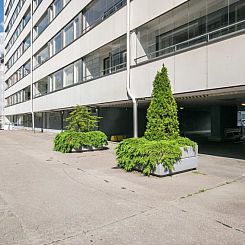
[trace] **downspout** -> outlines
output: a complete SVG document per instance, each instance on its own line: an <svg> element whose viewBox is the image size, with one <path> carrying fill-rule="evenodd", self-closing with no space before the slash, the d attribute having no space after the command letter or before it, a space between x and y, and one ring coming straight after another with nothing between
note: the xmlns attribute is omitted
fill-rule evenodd
<svg viewBox="0 0 245 245"><path fill-rule="evenodd" d="M127 86L126 85L128 96L132 99L133 105L133 132L134 138L137 138L138 136L138 118L137 105L137 101L130 89L130 67L131 59L130 40L130 1L132 0L127 0L127 82L126 80Z"/></svg>
<svg viewBox="0 0 245 245"><path fill-rule="evenodd" d="M31 82L30 86L31 90L31 107L32 123L32 130L35 134L35 119L34 112L33 97L33 93L34 89L33 84L33 1L31 1Z"/></svg>

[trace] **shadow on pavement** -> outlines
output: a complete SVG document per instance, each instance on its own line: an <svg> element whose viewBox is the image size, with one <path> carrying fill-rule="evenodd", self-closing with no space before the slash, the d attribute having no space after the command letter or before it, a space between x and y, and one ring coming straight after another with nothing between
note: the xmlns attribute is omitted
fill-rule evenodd
<svg viewBox="0 0 245 245"><path fill-rule="evenodd" d="M190 135L186 137L188 137L198 143L199 149L199 153L202 154L217 156L230 158L239 159L245 160L245 142L240 142L242 141L236 142L229 141L223 142L216 142L208 141L208 136L210 135Z"/></svg>

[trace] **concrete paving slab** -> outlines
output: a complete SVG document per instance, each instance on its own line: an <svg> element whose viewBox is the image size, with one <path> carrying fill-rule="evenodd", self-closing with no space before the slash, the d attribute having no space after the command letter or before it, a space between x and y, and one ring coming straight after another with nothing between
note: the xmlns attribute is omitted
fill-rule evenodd
<svg viewBox="0 0 245 245"><path fill-rule="evenodd" d="M244 183L245 161L238 159L234 159L204 155L199 155L199 171L192 171L166 178L146 177L137 172L127 173L116 166L114 150L116 144L110 142L108 150L82 153L64 154L52 151L53 134L44 134L21 131L0 131L0 244L125 244L244 244L245 237L244 226L245 215L244 211L245 203Z"/></svg>

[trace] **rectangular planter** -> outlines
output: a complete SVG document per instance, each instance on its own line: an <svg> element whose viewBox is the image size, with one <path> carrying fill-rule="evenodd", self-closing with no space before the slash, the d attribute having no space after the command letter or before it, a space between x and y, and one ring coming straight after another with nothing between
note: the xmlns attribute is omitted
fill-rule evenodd
<svg viewBox="0 0 245 245"><path fill-rule="evenodd" d="M157 164L155 170L151 172L151 175L153 175L161 177L175 174L190 170L196 169L198 165L198 146L194 151L192 147L187 147L187 149L181 148L182 152L182 154L181 159L174 164L174 169L170 171L164 168L162 164ZM141 171L143 170L138 167L137 166L136 170Z"/></svg>
<svg viewBox="0 0 245 245"><path fill-rule="evenodd" d="M79 149L73 149L72 152L84 152L97 151L102 150L105 148L103 147L98 148L96 147L85 147L83 146Z"/></svg>

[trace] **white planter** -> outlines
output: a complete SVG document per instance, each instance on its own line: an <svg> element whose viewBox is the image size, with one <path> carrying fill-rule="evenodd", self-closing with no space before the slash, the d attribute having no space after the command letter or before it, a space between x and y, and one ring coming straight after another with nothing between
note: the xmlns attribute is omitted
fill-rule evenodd
<svg viewBox="0 0 245 245"><path fill-rule="evenodd" d="M97 148L98 147L86 147L82 146L81 148L77 149L73 149L72 152L85 152L94 151L103 150L105 146Z"/></svg>
<svg viewBox="0 0 245 245"><path fill-rule="evenodd" d="M187 147L187 149L182 148L182 154L181 159L174 164L174 169L171 171L165 169L162 164L157 164L155 170L150 173L153 175L162 177L164 176L171 175L182 172L190 170L196 169L198 165L198 146L194 151L192 147ZM138 168L135 169L142 172L142 169Z"/></svg>

